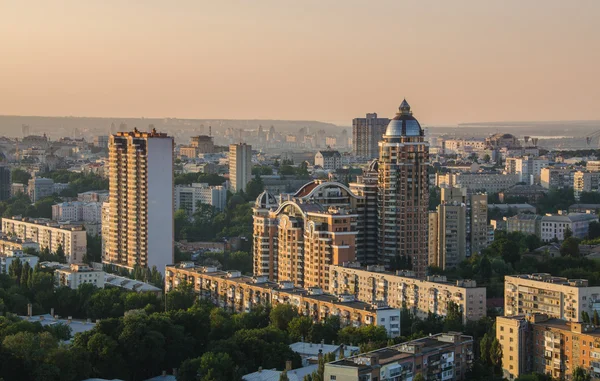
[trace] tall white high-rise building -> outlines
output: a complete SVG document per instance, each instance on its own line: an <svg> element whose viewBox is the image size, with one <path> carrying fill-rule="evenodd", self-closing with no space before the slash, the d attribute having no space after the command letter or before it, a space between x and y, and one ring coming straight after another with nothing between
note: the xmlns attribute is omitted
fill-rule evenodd
<svg viewBox="0 0 600 381"><path fill-rule="evenodd" d="M174 139L165 133L151 132L140 132L136 129L132 132L120 132L110 137L109 146L110 193L109 204L109 234L103 262L131 269L137 265L150 268L154 266L160 271L164 273L166 265L173 262L174 236L173 215L174 211L173 156Z"/></svg>
<svg viewBox="0 0 600 381"><path fill-rule="evenodd" d="M246 186L250 181L252 177L252 146L245 143L240 143L238 144L231 144L229 147L229 170L230 188L233 193L235 193L241 190L246 191Z"/></svg>

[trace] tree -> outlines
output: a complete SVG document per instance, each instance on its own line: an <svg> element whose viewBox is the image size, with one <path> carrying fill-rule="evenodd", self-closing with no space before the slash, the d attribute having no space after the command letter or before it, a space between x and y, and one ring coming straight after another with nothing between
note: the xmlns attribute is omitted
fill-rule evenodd
<svg viewBox="0 0 600 381"><path fill-rule="evenodd" d="M574 381L590 381L591 379L591 375L585 371L582 367L576 367L574 371L573 370L572 379Z"/></svg>
<svg viewBox="0 0 600 381"><path fill-rule="evenodd" d="M564 239L568 239L568 238L572 237L573 234L570 228L568 227L567 227L564 232Z"/></svg>
<svg viewBox="0 0 600 381"><path fill-rule="evenodd" d="M460 309L459 305L453 302L448 302L447 308L447 312L446 316L444 320L444 332L453 331L462 331L464 327L462 322L463 320L463 315Z"/></svg>
<svg viewBox="0 0 600 381"><path fill-rule="evenodd" d="M11 179L12 183L19 183L27 186L29 179L30 181L31 177L30 173L19 168L16 168L11 171Z"/></svg>
<svg viewBox="0 0 600 381"><path fill-rule="evenodd" d="M600 223L595 221L592 221L589 225L588 235L588 239L595 239L600 237Z"/></svg>
<svg viewBox="0 0 600 381"><path fill-rule="evenodd" d="M502 238L494 241L491 246L491 249L496 251L500 255L504 261L513 265L520 259L520 249L518 243L514 241L507 238Z"/></svg>
<svg viewBox="0 0 600 381"><path fill-rule="evenodd" d="M196 299L193 290L193 286L186 282L182 282L173 290L168 292L166 295L166 308L168 311L177 310L185 310L191 307L194 303Z"/></svg>
<svg viewBox="0 0 600 381"><path fill-rule="evenodd" d="M594 310L593 317L592 321L595 326L600 326L600 317L597 310Z"/></svg>
<svg viewBox="0 0 600 381"><path fill-rule="evenodd" d="M183 209L179 209L175 212L174 217L174 232L175 240L178 241L181 239L181 234L183 229L186 224L189 224L190 219L186 210Z"/></svg>
<svg viewBox="0 0 600 381"><path fill-rule="evenodd" d="M291 320L288 326L288 331L291 339L297 341L311 341L310 334L312 329L313 323L312 317L304 316L298 316Z"/></svg>
<svg viewBox="0 0 600 381"><path fill-rule="evenodd" d="M294 318L298 316L298 312L297 308L291 305L287 304L279 304L273 308L270 313L270 320L272 325L279 329L283 331L287 330L290 323Z"/></svg>
<svg viewBox="0 0 600 381"><path fill-rule="evenodd" d="M252 180L247 184L246 189L246 200L251 201L255 200L259 195L261 193L264 191L264 184L260 175L256 174Z"/></svg>
<svg viewBox="0 0 600 381"><path fill-rule="evenodd" d="M491 365L492 365L497 369L501 368L502 362L502 348L500 343L498 339L494 338L492 341L490 348L490 359Z"/></svg>
<svg viewBox="0 0 600 381"><path fill-rule="evenodd" d="M280 374L279 381L289 381L289 379L287 375L287 370L283 370Z"/></svg>
<svg viewBox="0 0 600 381"><path fill-rule="evenodd" d="M55 254L57 257L59 262L61 263L65 263L67 262L66 257L62 244L59 244L56 250Z"/></svg>
<svg viewBox="0 0 600 381"><path fill-rule="evenodd" d="M579 247L579 242L576 238L572 237L568 237L570 238L565 239L562 244L559 251L560 251L561 256L565 257L566 256L577 258L580 254Z"/></svg>
<svg viewBox="0 0 600 381"><path fill-rule="evenodd" d="M581 314L582 321L585 323L590 323L590 319L589 315L586 311L582 311Z"/></svg>
<svg viewBox="0 0 600 381"><path fill-rule="evenodd" d="M422 373L418 373L413 379L413 381L425 381L425 379Z"/></svg>
<svg viewBox="0 0 600 381"><path fill-rule="evenodd" d="M485 154L483 157L483 161L486 163L489 163L491 159L490 155L489 154Z"/></svg>

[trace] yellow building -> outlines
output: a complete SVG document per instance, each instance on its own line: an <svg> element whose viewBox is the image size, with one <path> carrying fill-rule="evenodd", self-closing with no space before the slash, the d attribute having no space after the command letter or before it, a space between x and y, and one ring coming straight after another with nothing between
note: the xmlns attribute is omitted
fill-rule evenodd
<svg viewBox="0 0 600 381"><path fill-rule="evenodd" d="M130 269L137 265L143 268L155 266L162 272L166 265L173 262L174 233L173 218L173 138L154 130L148 133L135 130L131 132L120 132L111 136L109 142L109 188L110 192L108 216L109 222L108 236L103 263Z"/></svg>
<svg viewBox="0 0 600 381"><path fill-rule="evenodd" d="M444 276L429 276L425 279L417 279L414 272L401 272L393 273L383 271L383 266L369 266L363 269L356 263L347 263L342 266L330 266L330 292L336 294L353 294L359 300L369 303L383 303L391 307L398 308L406 307L419 318L425 319L430 311L440 316L445 316L449 302L456 303L463 314L463 322L479 319L486 316L486 287L477 287L476 281L470 280L461 280L454 282L448 282Z"/></svg>
<svg viewBox="0 0 600 381"><path fill-rule="evenodd" d="M7 235L26 241L38 243L40 251L46 248L52 253L55 253L59 247L62 247L68 263L75 263L82 262L87 249L87 236L84 227L80 225L61 224L47 219L35 219L16 217L2 219L2 232Z"/></svg>

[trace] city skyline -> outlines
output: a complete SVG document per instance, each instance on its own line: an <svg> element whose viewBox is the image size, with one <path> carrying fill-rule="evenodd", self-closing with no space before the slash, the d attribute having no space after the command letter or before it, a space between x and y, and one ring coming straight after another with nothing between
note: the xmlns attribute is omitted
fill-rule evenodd
<svg viewBox="0 0 600 381"><path fill-rule="evenodd" d="M557 1L484 3L467 0L450 3L419 4L383 1L372 4L353 1L305 2L301 5L266 1L255 4L224 2L179 2L177 8L157 2L109 4L98 2L65 2L61 8L43 0L34 8L22 3L5 4L0 15L0 41L5 49L0 67L0 79L6 91L0 92L0 114L147 117L320 120L351 123L352 118L373 111L386 118L384 111L397 108L403 97L420 106L417 111L424 125L495 121L584 120L600 119L593 102L600 97L600 78L596 69L600 62L598 25L595 20L600 4L593 1L580 1L576 6Z"/></svg>

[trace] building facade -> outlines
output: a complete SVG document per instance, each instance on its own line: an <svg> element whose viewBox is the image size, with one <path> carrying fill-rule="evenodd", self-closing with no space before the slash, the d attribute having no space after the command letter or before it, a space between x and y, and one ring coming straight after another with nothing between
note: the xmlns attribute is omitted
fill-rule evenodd
<svg viewBox="0 0 600 381"><path fill-rule="evenodd" d="M535 372L548 375L555 379L572 379L574 370L580 368L594 380L600 378L600 329L592 324L580 322L569 322L538 313L534 314L509 317L498 317L496 323L496 335L502 347L502 360L503 376L510 381L522 375Z"/></svg>
<svg viewBox="0 0 600 381"><path fill-rule="evenodd" d="M375 305L355 300L354 295L347 295L337 296L325 293L322 289L315 287L310 289L295 287L292 282L273 282L268 280L266 276L254 277L244 276L238 271L220 271L213 267L198 267L190 262L183 262L179 264L167 266L165 281L165 288L167 292L180 284L184 282L191 284L200 298L210 300L220 307L235 312L247 312L257 305L266 305L275 306L279 304L290 304L296 307L300 314L311 317L317 322L323 321L330 316L339 316L342 327L350 325L356 327L367 325L383 326L390 337L397 337L400 333L400 310L380 305Z"/></svg>
<svg viewBox="0 0 600 381"><path fill-rule="evenodd" d="M569 214L547 214L541 218L541 237L542 241L547 242L557 238L561 242L565 239L565 233L569 230L575 238L583 239L588 235L589 229L589 224L592 222L598 222L598 217L596 214L586 213L571 213Z"/></svg>
<svg viewBox="0 0 600 381"><path fill-rule="evenodd" d="M111 136L109 146L109 166L110 170L109 187L110 193L109 232L106 252L102 263L131 269L137 265L147 269L156 266L159 271L163 272L166 265L173 262L174 233L173 218L174 211L173 200L173 138L154 130L148 133L135 130L131 132L120 132Z"/></svg>
<svg viewBox="0 0 600 381"><path fill-rule="evenodd" d="M353 154L355 156L367 159L373 159L378 158L379 154L378 143L381 139L390 121L388 118L378 118L377 113L368 113L365 118L357 118L353 119Z"/></svg>
<svg viewBox="0 0 600 381"><path fill-rule="evenodd" d="M428 223L429 183L428 179L429 157L429 145L424 139L424 132L419 123L413 116L409 104L404 100L400 106L399 111L389 124L379 145L378 180L378 233L379 241L378 262L392 269L395 261L407 261L418 276L425 276L428 260Z"/></svg>
<svg viewBox="0 0 600 381"><path fill-rule="evenodd" d="M510 233L511 232L519 232L528 235L535 235L541 238L541 227L542 217L538 215L534 214L518 214L514 216L506 218L506 231Z"/></svg>
<svg viewBox="0 0 600 381"><path fill-rule="evenodd" d="M445 276L429 276L425 279L416 278L414 272L407 271L394 273L384 271L383 266L375 266L361 267L356 263L347 263L341 266L330 266L330 292L340 295L345 294L355 295L358 300L369 303L382 303L391 307L398 308L406 307L416 316L421 319L425 319L430 311L440 316L446 316L449 303L455 303L463 315L463 322L479 319L486 316L486 287L477 287L476 281L470 280L460 280L453 283L447 282Z"/></svg>
<svg viewBox="0 0 600 381"><path fill-rule="evenodd" d="M74 202L65 202L53 205L52 208L52 219L59 222L68 221L74 222L79 221L97 223L101 222L101 212L102 204L99 202L82 202L76 201Z"/></svg>
<svg viewBox="0 0 600 381"><path fill-rule="evenodd" d="M231 144L229 147L229 172L230 188L233 193L235 193L241 190L245 191L247 184L252 180L252 146L248 145L245 143L241 143L237 144Z"/></svg>
<svg viewBox="0 0 600 381"><path fill-rule="evenodd" d="M23 266L27 262L32 270L37 264L39 260L38 256L27 254L20 250L8 250L0 254L0 274L8 274L10 267L13 262L18 260Z"/></svg>
<svg viewBox="0 0 600 381"><path fill-rule="evenodd" d="M541 170L549 165L549 161L550 160L526 156L524 157L507 157L505 161L505 171L510 174L517 174L519 177L519 182L524 182L527 184L537 184L540 182Z"/></svg>
<svg viewBox="0 0 600 381"><path fill-rule="evenodd" d="M467 197L465 188L441 188L441 203L438 205L436 213L437 221L429 226L430 234L435 234L435 238L430 235L429 248L429 264L444 269L454 268L466 258L467 250L467 205L466 201ZM437 227L435 232L431 227ZM438 245L433 247L432 242ZM430 219L432 215L430 212Z"/></svg>
<svg viewBox="0 0 600 381"><path fill-rule="evenodd" d="M40 251L47 247L51 253L55 253L61 246L65 254L66 259L68 263L77 263L83 261L83 258L87 251L87 237L85 229L80 225L72 225L62 224L46 219L33 219L16 217L10 218L2 218L2 233L9 235L14 236L22 240L36 242L39 246Z"/></svg>
<svg viewBox="0 0 600 381"><path fill-rule="evenodd" d="M175 200L174 204L175 210L183 209L191 215L195 213L197 209L198 203L209 205L214 207L220 211L224 210L226 206L227 196L227 189L223 186L210 186L206 183L194 183L190 185L176 185L174 190Z"/></svg>
<svg viewBox="0 0 600 381"><path fill-rule="evenodd" d="M56 285L60 287L68 287L75 290L84 284L91 284L99 288L104 288L105 275L104 271L97 271L85 265L79 264L72 264L68 267L62 267L54 270Z"/></svg>
<svg viewBox="0 0 600 381"><path fill-rule="evenodd" d="M48 178L42 178L34 177L29 180L27 189L29 197L33 203L51 195L55 192L54 185L55 185L53 180Z"/></svg>
<svg viewBox="0 0 600 381"><path fill-rule="evenodd" d="M574 172L572 169L559 167L546 167L541 170L540 181L540 185L547 189L559 189L568 188L572 186L573 182L573 178Z"/></svg>
<svg viewBox="0 0 600 381"><path fill-rule="evenodd" d="M571 321L579 321L584 311L593 317L593 304L600 299L600 287L590 287L588 281L583 279L571 279L555 277L545 273L527 275L505 276L505 286L504 297L505 301L504 312L505 316L512 316L535 313L543 313L551 317Z"/></svg>
<svg viewBox="0 0 600 381"><path fill-rule="evenodd" d="M519 175L515 174L510 174L488 173L483 172L479 173L460 173L436 174L436 184L440 187L458 187L467 188L468 194L480 192L491 193L498 193L507 189L513 186L519 182Z"/></svg>
<svg viewBox="0 0 600 381"><path fill-rule="evenodd" d="M473 347L474 342L473 337L464 335L459 332L442 333L380 349L370 352L338 360L325 364L324 373L324 380L374 380L413 380L418 373L426 380L468 380L468 372L471 368L474 360Z"/></svg>
<svg viewBox="0 0 600 381"><path fill-rule="evenodd" d="M319 166L326 170L336 170L342 167L341 155L339 151L329 150L324 150L316 152L314 162L315 166Z"/></svg>
<svg viewBox="0 0 600 381"><path fill-rule="evenodd" d="M582 192L598 192L600 184L600 172L576 171L573 176L573 185L575 198L578 202Z"/></svg>

